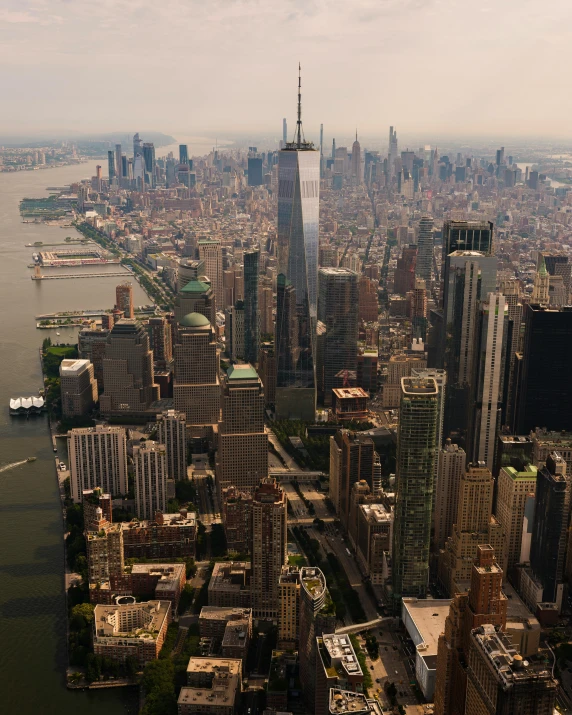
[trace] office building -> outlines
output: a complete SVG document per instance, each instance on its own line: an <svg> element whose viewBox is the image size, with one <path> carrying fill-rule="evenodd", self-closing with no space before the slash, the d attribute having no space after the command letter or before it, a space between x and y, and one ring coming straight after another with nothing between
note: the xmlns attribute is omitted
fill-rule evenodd
<svg viewBox="0 0 572 715"><path fill-rule="evenodd" d="M265 407L273 406L275 402L276 388L276 357L273 343L262 343L259 353L258 364L258 371L263 384L265 399Z"/></svg>
<svg viewBox="0 0 572 715"><path fill-rule="evenodd" d="M90 413L98 399L97 381L94 377L94 367L88 360L80 359L64 359L59 366L62 413L64 418L72 418L84 416Z"/></svg>
<svg viewBox="0 0 572 715"><path fill-rule="evenodd" d="M313 567L303 567L300 571L300 603L299 626L299 671L304 699L311 712L315 705L316 683L317 638L325 633L331 633L335 632L336 620L335 607L328 591L325 577L320 569Z"/></svg>
<svg viewBox="0 0 572 715"><path fill-rule="evenodd" d="M434 258L433 253L434 246L433 229L433 219L428 216L424 216L420 219L417 246L417 256L415 270L415 277L425 281L426 287L430 288L433 274L433 262Z"/></svg>
<svg viewBox="0 0 572 715"><path fill-rule="evenodd" d="M163 412L157 416L157 432L156 441L160 444L165 445L166 455L166 467L168 478L178 481L187 479L187 459L186 436L186 417L184 413L170 409Z"/></svg>
<svg viewBox="0 0 572 715"><path fill-rule="evenodd" d="M161 316L154 316L149 319L150 345L153 355L154 366L160 369L166 369L172 363L172 332L171 325L165 317Z"/></svg>
<svg viewBox="0 0 572 715"><path fill-rule="evenodd" d="M570 510L570 482L567 476L566 462L556 453L551 453L547 459L546 464L537 474L533 527L530 552L530 565L532 576L540 585L542 589L541 601L555 603L560 611L562 606L566 558L566 551L568 544L568 525Z"/></svg>
<svg viewBox="0 0 572 715"><path fill-rule="evenodd" d="M278 202L278 270L291 284L296 303L292 311L296 313L296 324L287 329L277 330L276 350L278 354L278 374L276 398L276 411L279 418L289 418L293 413L313 422L315 417L316 393L315 366L318 274L320 153L304 138L301 116L301 81L299 81L297 126L294 141L287 143L279 153L278 171L279 175ZM299 350L298 358L288 371L281 370L282 353L291 354ZM280 314L281 309L279 292L277 323L286 317ZM295 330L298 338L293 343L288 339Z"/></svg>
<svg viewBox="0 0 572 715"><path fill-rule="evenodd" d="M147 440L133 447L133 458L135 466L135 500L136 512L139 519L153 519L156 512L166 512L168 497L168 481L166 453L165 446L151 440Z"/></svg>
<svg viewBox="0 0 572 715"><path fill-rule="evenodd" d="M496 516L504 531L506 547L502 557L502 565L504 573L511 576L512 570L517 564L529 560L532 525L534 510L534 499L537 481L537 468L528 464L523 470L519 471L512 467L505 467L500 470L497 482Z"/></svg>
<svg viewBox="0 0 572 715"><path fill-rule="evenodd" d="M248 156L248 186L261 186L264 184L263 169L263 162L262 158L254 156Z"/></svg>
<svg viewBox="0 0 572 715"><path fill-rule="evenodd" d="M205 264L204 260L200 260L187 257L179 261L177 272L177 294L190 282L200 280L205 274ZM196 240L194 234L185 241L185 256L188 252L195 251L195 244Z"/></svg>
<svg viewBox="0 0 572 715"><path fill-rule="evenodd" d="M418 249L416 245L403 246L401 257L397 259L397 263L394 275L394 293L405 296L410 290L413 290L415 284L416 268Z"/></svg>
<svg viewBox="0 0 572 715"><path fill-rule="evenodd" d="M379 280L374 280L362 275L363 276L359 276L358 297L358 320L361 322L373 322L377 321L379 312L379 303L378 298L379 284Z"/></svg>
<svg viewBox="0 0 572 715"><path fill-rule="evenodd" d="M390 409L399 408L401 396L401 379L412 375L413 370L424 371L427 367L427 358L425 352L420 352L416 354L397 353L390 356L387 366L387 376L386 381L383 387L382 395L383 407Z"/></svg>
<svg viewBox="0 0 572 715"><path fill-rule="evenodd" d="M176 296L174 309L175 319L178 324L185 316L191 313L199 313L207 318L213 327L216 327L216 309L214 292L210 284L204 280L192 279L179 289Z"/></svg>
<svg viewBox="0 0 572 715"><path fill-rule="evenodd" d="M555 706L558 685L552 676L549 667L544 663L525 660L514 647L509 637L489 623L472 630L469 640L468 657L468 676L465 715L480 715L487 712L492 712L510 715L524 714L531 715L552 715Z"/></svg>
<svg viewBox="0 0 572 715"><path fill-rule="evenodd" d="M121 144L116 144L115 147L115 163L114 161L115 166L116 174L118 178L118 184L121 185L121 179L124 174L123 173L122 168L123 164L122 159L122 148Z"/></svg>
<svg viewBox="0 0 572 715"><path fill-rule="evenodd" d="M350 497L353 485L363 479L373 491L373 487L375 446L372 439L363 435L343 429L330 438L330 479L329 496L343 525L347 530L350 510Z"/></svg>
<svg viewBox="0 0 572 715"><path fill-rule="evenodd" d="M101 330L97 329L81 329L78 333L78 348L79 358L88 360L92 363L94 370L94 377L97 382L98 391L101 392L103 388L103 363L107 340L110 330L106 329Z"/></svg>
<svg viewBox="0 0 572 715"><path fill-rule="evenodd" d="M568 355L572 338L572 307L566 307L558 310L545 306L528 304L524 311L525 334L521 368L515 400L515 405L517 420L515 433L520 434L528 434L537 427L558 431L572 431L572 383L569 366Z"/></svg>
<svg viewBox="0 0 572 715"><path fill-rule="evenodd" d="M240 695L242 691L242 663L241 659L192 657L189 661L187 668L187 685L181 688L177 702L177 715L234 715L240 702Z"/></svg>
<svg viewBox="0 0 572 715"><path fill-rule="evenodd" d="M182 164L188 164L189 162L188 151L188 146L185 144L180 144L179 147L179 163Z"/></svg>
<svg viewBox="0 0 572 715"><path fill-rule="evenodd" d="M259 326L260 322L259 309L259 288L258 284L259 268L259 260L260 254L258 250L248 251L244 253L244 360L253 364L257 364L259 349Z"/></svg>
<svg viewBox="0 0 572 715"><path fill-rule="evenodd" d="M244 491L253 490L268 473L268 438L264 428L264 395L262 382L253 367L247 364L232 365L227 372L222 391L222 415L219 425L218 447L216 469L217 488L220 494L222 489L232 485Z"/></svg>
<svg viewBox="0 0 572 715"><path fill-rule="evenodd" d="M185 413L189 437L195 436L210 437L214 427L218 422L220 415L220 386L218 374L218 359L216 338L214 329L208 318L198 313L192 313L183 317L179 322L177 330L177 341L173 348L174 363L173 402L175 410Z"/></svg>
<svg viewBox="0 0 572 715"><path fill-rule="evenodd" d="M68 451L71 476L71 496L75 503L81 502L83 491L101 487L105 493L109 493L114 496L127 494L128 489L127 476L127 458L126 435L125 431L122 427L98 425L94 427L72 429L68 435Z"/></svg>
<svg viewBox="0 0 572 715"><path fill-rule="evenodd" d="M425 598L429 573L429 555L434 487L435 461L437 457L436 439L438 416L438 388L434 379L401 378L402 391L397 442L395 520L392 566L393 596L395 600L408 596Z"/></svg>
<svg viewBox="0 0 572 715"><path fill-rule="evenodd" d="M242 491L233 485L221 489L221 516L225 533L227 550L229 553L242 554L250 553L252 524L252 492Z"/></svg>
<svg viewBox="0 0 572 715"><path fill-rule="evenodd" d="M466 221L449 219L444 221L443 232L443 253L442 258L444 266L446 256L455 251L477 251L483 253L488 256L492 255L494 251L493 240L493 223L489 221Z"/></svg>
<svg viewBox="0 0 572 715"><path fill-rule="evenodd" d="M116 307L123 312L125 318L133 320L134 318L133 289L132 283L124 282L116 287Z"/></svg>
<svg viewBox="0 0 572 715"><path fill-rule="evenodd" d="M497 477L502 467L513 466L517 471L521 471L525 465L531 463L538 467L543 466L549 453L553 450L550 448L545 449L541 448L538 449L538 457L534 457L534 448L537 443L529 436L509 435L499 434L497 439L496 462L493 472L493 476Z"/></svg>
<svg viewBox="0 0 572 715"><path fill-rule="evenodd" d="M359 185L363 182L362 170L361 147L357 135L357 129L356 131L356 138L352 146L350 165L350 174L353 185Z"/></svg>
<svg viewBox="0 0 572 715"><path fill-rule="evenodd" d="M251 586L254 617L277 620L279 613L279 581L282 569L286 559L287 537L287 501L285 493L272 478L264 478L254 491L252 503L252 544L251 548L252 568L252 577Z"/></svg>
<svg viewBox="0 0 572 715"><path fill-rule="evenodd" d="M497 437L502 425L502 413L504 402L504 384L506 364L507 345L509 336L508 309L504 296L500 293L490 293L486 302L481 303L479 322L479 338L475 352L474 389L474 398L469 417L470 431L467 442L469 456L473 462L482 462L492 471L495 464L495 451L497 444Z"/></svg>
<svg viewBox="0 0 572 715"><path fill-rule="evenodd" d="M214 292L217 310L224 310L225 307L223 277L222 250L220 241L216 240L211 240L203 239L198 241L198 256L200 260L204 261L204 270L207 277Z"/></svg>
<svg viewBox="0 0 572 715"><path fill-rule="evenodd" d="M466 461L466 453L456 444L454 444L447 438L445 446L438 451L437 465L437 476L435 490L434 530L434 544L437 549L444 549L445 542L453 534L453 525L457 523L457 511L459 495L459 489L462 478L465 473Z"/></svg>
<svg viewBox="0 0 572 715"><path fill-rule="evenodd" d="M339 387L335 376L341 371L355 371L357 364L358 317L358 275L347 268L320 268L318 279L319 294L318 299L318 319L325 325L323 374L318 376L318 386L321 387L323 405L331 405L333 388Z"/></svg>
<svg viewBox="0 0 572 715"><path fill-rule="evenodd" d="M357 559L362 573L366 574L374 585L383 586L388 574L388 557L391 553L393 537L394 514L391 508L380 503L367 503L357 504L355 523L355 543ZM376 494L372 498L380 498Z"/></svg>
<svg viewBox="0 0 572 715"><path fill-rule="evenodd" d="M468 464L466 472L462 476L459 484L455 520L451 535L447 538L444 548L439 555L438 578L445 592L451 596L468 590L472 565L478 544L490 544L502 560L504 545L504 531L492 514L494 482L491 472L485 466Z"/></svg>
<svg viewBox="0 0 572 715"><path fill-rule="evenodd" d="M216 562L208 587L208 605L223 607L245 607L250 608L252 605L251 582L252 567L250 562Z"/></svg>
<svg viewBox="0 0 572 715"><path fill-rule="evenodd" d="M233 362L239 361L244 359L245 351L245 312L243 300L238 300L234 305L230 306L225 309L225 351Z"/></svg>
<svg viewBox="0 0 572 715"><path fill-rule="evenodd" d="M489 544L476 546L476 557L471 569L471 583L468 592L455 594L450 604L444 626L438 641L436 677L434 698L435 706L435 715L464 715L465 711L467 684L467 658L471 630L485 623L491 624L505 631L507 620L507 599L502 590L503 573L495 559L495 552Z"/></svg>
<svg viewBox="0 0 572 715"><path fill-rule="evenodd" d="M153 354L149 346L149 335L136 320L119 320L108 334L103 362L103 370L104 392L100 399L100 412L106 417L147 414L152 403L159 399L159 388L154 382Z"/></svg>

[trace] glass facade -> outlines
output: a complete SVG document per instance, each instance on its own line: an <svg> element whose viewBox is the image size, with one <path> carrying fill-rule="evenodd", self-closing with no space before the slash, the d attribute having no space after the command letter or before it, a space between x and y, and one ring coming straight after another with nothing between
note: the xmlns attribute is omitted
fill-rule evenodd
<svg viewBox="0 0 572 715"><path fill-rule="evenodd" d="M259 275L259 251L249 251L244 254L244 360L255 365L258 361L259 335L258 275Z"/></svg>

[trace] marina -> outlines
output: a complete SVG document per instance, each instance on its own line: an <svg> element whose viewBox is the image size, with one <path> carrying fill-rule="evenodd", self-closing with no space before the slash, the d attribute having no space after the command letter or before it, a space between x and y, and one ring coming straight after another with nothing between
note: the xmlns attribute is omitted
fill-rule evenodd
<svg viewBox="0 0 572 715"><path fill-rule="evenodd" d="M70 274L48 275L42 274L36 275L32 275L31 278L34 281L70 279L95 278L120 277L127 278L125 270L120 272L94 273L82 273Z"/></svg>

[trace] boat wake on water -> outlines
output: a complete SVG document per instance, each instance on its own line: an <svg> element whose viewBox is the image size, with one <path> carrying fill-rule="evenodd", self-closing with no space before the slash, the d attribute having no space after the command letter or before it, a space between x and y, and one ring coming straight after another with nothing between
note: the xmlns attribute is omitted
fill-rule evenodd
<svg viewBox="0 0 572 715"><path fill-rule="evenodd" d="M0 467L0 473L21 465L26 464L29 460L27 459L23 460L6 465Z"/></svg>

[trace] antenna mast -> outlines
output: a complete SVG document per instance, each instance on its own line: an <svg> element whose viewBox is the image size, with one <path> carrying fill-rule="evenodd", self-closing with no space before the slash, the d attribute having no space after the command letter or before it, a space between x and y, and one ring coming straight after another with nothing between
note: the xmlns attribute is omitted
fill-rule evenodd
<svg viewBox="0 0 572 715"><path fill-rule="evenodd" d="M302 134L301 106L301 65L299 62L299 72L298 95L298 99L297 122L297 139L296 141L298 150L301 148Z"/></svg>

